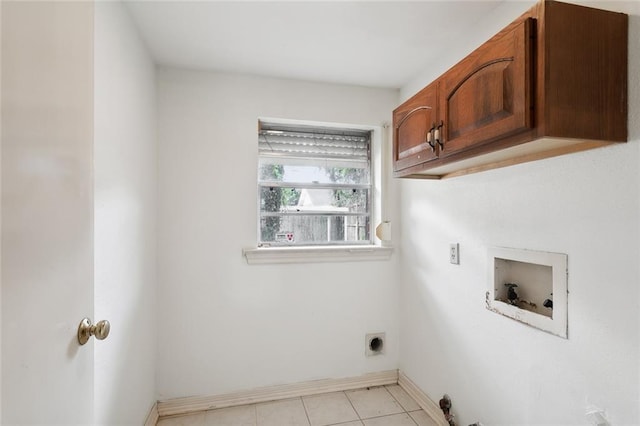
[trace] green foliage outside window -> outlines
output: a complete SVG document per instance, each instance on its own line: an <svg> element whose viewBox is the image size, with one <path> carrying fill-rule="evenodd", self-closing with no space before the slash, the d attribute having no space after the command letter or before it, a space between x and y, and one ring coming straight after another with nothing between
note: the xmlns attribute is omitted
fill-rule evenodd
<svg viewBox="0 0 640 426"><path fill-rule="evenodd" d="M262 199L263 204L264 202L263 210L267 212L279 212L282 204L282 188L272 187L269 190ZM262 219L266 222L262 228L262 241L273 241L276 233L280 230L280 217L266 217ZM268 165L270 166L260 168L261 175L260 180L281 180L284 173L284 167L281 165Z"/></svg>

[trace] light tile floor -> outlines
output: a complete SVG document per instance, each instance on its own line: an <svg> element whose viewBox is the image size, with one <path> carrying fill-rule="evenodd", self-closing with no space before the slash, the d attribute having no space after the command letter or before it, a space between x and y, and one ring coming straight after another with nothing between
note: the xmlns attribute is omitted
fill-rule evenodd
<svg viewBox="0 0 640 426"><path fill-rule="evenodd" d="M194 414L160 419L156 426L335 426L436 426L436 424L403 389L396 385L389 385L348 391L329 393L277 401L212 410Z"/></svg>

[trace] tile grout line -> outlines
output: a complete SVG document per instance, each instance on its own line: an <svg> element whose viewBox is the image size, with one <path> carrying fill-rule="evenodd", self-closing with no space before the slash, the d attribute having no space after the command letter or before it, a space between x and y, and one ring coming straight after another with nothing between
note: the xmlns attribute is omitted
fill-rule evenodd
<svg viewBox="0 0 640 426"><path fill-rule="evenodd" d="M387 387L389 385L384 385L383 387L385 390L400 407L403 411L403 413L407 415L409 418L414 424L414 425L418 426L417 423L409 413L398 399L389 391Z"/></svg>
<svg viewBox="0 0 640 426"><path fill-rule="evenodd" d="M347 397L347 398L362 424L364 425L365 420L381 418L386 417L391 415L404 414L408 416L410 420L414 423L414 425L418 426L417 423L396 397L387 389L387 385L379 386L385 390L389 396L391 396L392 400L396 402L400 408L401 408L402 412L393 414L389 414L377 416L362 418L360 414L356 409L348 395L346 391L343 391ZM375 386L373 387L367 387L362 389L370 390L373 388L379 387ZM335 424L337 425L332 426L339 426L339 424Z"/></svg>
<svg viewBox="0 0 640 426"><path fill-rule="evenodd" d="M349 402L351 406L356 414L361 423L364 424L364 421L360 415L360 413L358 412L346 391L342 391L345 396Z"/></svg>
<svg viewBox="0 0 640 426"><path fill-rule="evenodd" d="M308 421L309 425L311 426L311 422L309 414L304 400L302 397L299 397L302 403L304 411Z"/></svg>
<svg viewBox="0 0 640 426"><path fill-rule="evenodd" d="M257 404L253 404L254 409L255 421L255 425L257 426L258 424L258 420L257 405L259 404L255 403Z"/></svg>
<svg viewBox="0 0 640 426"><path fill-rule="evenodd" d="M386 387L390 385L385 385L385 388L394 399L400 406L404 411L413 423L417 426L419 426L417 422L410 414L410 413L394 395ZM412 412L423 410L419 406L419 410L413 410ZM411 399L411 400L415 402L415 400L408 395ZM403 392L405 391L401 388L399 389ZM395 385L399 387L398 383Z"/></svg>

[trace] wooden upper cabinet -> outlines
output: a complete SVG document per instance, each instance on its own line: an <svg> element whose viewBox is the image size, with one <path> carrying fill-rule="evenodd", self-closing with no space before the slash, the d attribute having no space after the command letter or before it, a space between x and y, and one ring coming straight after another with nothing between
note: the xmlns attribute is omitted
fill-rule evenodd
<svg viewBox="0 0 640 426"><path fill-rule="evenodd" d="M444 75L440 80L441 100L440 110L444 125L442 130L443 146L439 154L441 158L497 138L517 133L531 128L532 99L531 70L531 36L533 19L525 19L516 26L502 33L495 39L479 48Z"/></svg>
<svg viewBox="0 0 640 426"><path fill-rule="evenodd" d="M626 14L605 11L586 7L551 1L540 5L539 13L544 19L545 29L540 31L538 47L539 67L537 78L545 82L540 87L540 106L539 133L559 137L622 142L627 140L627 126L628 36L628 18Z"/></svg>
<svg viewBox="0 0 640 426"><path fill-rule="evenodd" d="M428 140L430 129L436 124L437 100L437 83L426 87L394 111L393 118L394 140L398 141L393 146L394 171L398 171L436 158L435 142Z"/></svg>
<svg viewBox="0 0 640 426"><path fill-rule="evenodd" d="M604 146L627 140L627 103L628 15L549 0L542 0L529 10L394 111L394 177L439 178L456 176Z"/></svg>

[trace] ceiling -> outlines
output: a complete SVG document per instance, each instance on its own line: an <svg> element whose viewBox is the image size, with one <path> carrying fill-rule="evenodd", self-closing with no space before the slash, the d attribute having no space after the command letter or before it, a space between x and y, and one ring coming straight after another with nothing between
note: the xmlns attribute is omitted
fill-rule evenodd
<svg viewBox="0 0 640 426"><path fill-rule="evenodd" d="M310 1L286 2L258 1L180 1L127 1L127 7L152 55L158 64L183 68L235 72L296 79L379 87L400 88L437 59L449 42L463 36L476 21L486 17L504 0L482 1L332 1L320 2Z"/></svg>

